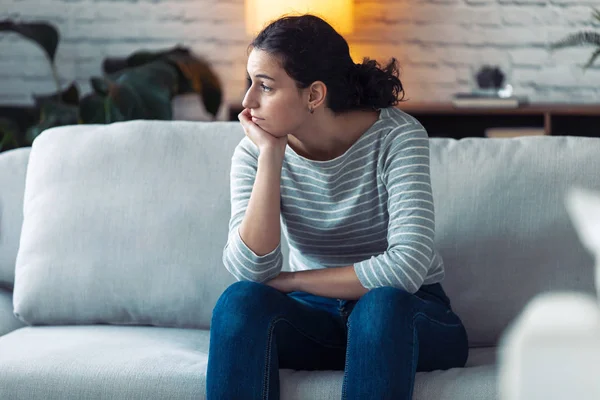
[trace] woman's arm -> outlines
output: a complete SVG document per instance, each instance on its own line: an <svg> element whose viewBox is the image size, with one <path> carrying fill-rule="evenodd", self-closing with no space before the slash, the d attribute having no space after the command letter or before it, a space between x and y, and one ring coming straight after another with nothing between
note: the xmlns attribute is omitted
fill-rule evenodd
<svg viewBox="0 0 600 400"><path fill-rule="evenodd" d="M279 245L281 236L280 219L280 196L281 174L283 155L278 153L277 149L270 149L259 154L256 177L245 214L239 228L239 234L244 243L258 256L262 256L271 252Z"/></svg>
<svg viewBox="0 0 600 400"><path fill-rule="evenodd" d="M320 296L334 298L349 300L356 300L369 291L359 281L353 266L329 268L324 269L292 272L282 272L275 278L266 284L286 293L297 291L301 291Z"/></svg>
<svg viewBox="0 0 600 400"><path fill-rule="evenodd" d="M239 146L232 160L231 179L231 194L232 214L229 229L229 238L223 254L223 261L227 269L239 280L248 280L258 282L265 282L277 276L282 266L282 258L280 248L280 193L281 171L287 138L276 138L261 129L249 119L247 113L243 112L239 117L247 137L254 143L255 147L247 141Z"/></svg>
<svg viewBox="0 0 600 400"><path fill-rule="evenodd" d="M413 293L419 290L435 260L434 240L435 234L435 214L430 176L429 139L423 127L416 121L408 125L400 126L389 133L382 144L382 148L379 174L387 192L387 207L389 218L387 232L388 247L384 253L354 264L355 271L362 284L369 289L387 286L398 288Z"/></svg>

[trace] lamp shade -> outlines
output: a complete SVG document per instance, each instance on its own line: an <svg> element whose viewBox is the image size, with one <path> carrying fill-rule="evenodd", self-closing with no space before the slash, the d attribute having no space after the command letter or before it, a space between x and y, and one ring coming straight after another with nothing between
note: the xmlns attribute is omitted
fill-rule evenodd
<svg viewBox="0 0 600 400"><path fill-rule="evenodd" d="M245 0L245 7L246 29L248 34L255 35L259 33L267 24L284 15L296 15L309 13L320 17L329 23L338 32L342 34L347 33L351 33L353 29L353 0Z"/></svg>

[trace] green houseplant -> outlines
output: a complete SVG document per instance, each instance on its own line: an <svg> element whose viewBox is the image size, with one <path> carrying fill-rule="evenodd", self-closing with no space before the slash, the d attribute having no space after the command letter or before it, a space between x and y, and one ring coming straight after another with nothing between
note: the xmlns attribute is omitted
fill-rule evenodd
<svg viewBox="0 0 600 400"><path fill-rule="evenodd" d="M593 65L595 61L600 55L600 32L588 31L581 31L570 35L569 35L550 45L550 49L553 50L578 46L590 45L595 47L594 51L587 62L584 66L584 70L589 68ZM596 9L592 9L592 17L595 22L600 24L600 10Z"/></svg>
<svg viewBox="0 0 600 400"><path fill-rule="evenodd" d="M123 58L106 58L103 63L103 76L90 78L92 92L82 96L75 82L71 83L63 90L54 61L60 38L58 30L51 24L44 22L18 23L11 20L0 20L0 31L13 32L32 41L41 47L48 61L56 87L56 93L45 95L34 95L33 114L37 117L33 124L23 130L23 123L19 123L6 116L0 116L0 152L13 148L31 145L34 139L44 130L56 126L83 123L98 124L137 119L147 119L168 120L172 119L172 108L171 101L174 96L187 93L198 93L207 112L216 117L222 101L222 91L220 81L207 62L191 53L189 49L179 46L158 52L140 51Z"/></svg>

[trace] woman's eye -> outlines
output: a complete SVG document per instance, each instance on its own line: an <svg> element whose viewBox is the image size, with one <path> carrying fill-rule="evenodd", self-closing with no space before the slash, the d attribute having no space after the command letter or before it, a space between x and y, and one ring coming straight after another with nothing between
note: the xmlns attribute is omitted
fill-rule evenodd
<svg viewBox="0 0 600 400"><path fill-rule="evenodd" d="M261 89L262 87L263 91L268 92L272 90L273 89L263 84L261 84Z"/></svg>

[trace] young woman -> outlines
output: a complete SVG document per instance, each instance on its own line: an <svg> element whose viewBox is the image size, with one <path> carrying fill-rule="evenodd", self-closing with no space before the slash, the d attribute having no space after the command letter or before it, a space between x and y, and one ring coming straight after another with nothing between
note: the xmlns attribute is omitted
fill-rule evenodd
<svg viewBox="0 0 600 400"><path fill-rule="evenodd" d="M444 265L434 246L434 207L430 180L428 135L416 119L394 107L403 91L394 60L384 69L371 59L355 65L346 42L330 25L313 15L280 18L264 29L252 42L247 67L250 83L239 118L246 135L238 146L232 158L230 235L222 256L226 268L239 280L222 294L213 311L207 378L207 399L279 399L279 368L302 370L344 370L342 399L411 399L416 372L465 366L468 350L466 332L439 283L444 277ZM288 240L290 272L282 272L281 228Z"/></svg>

